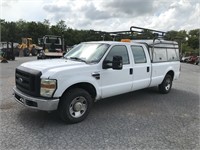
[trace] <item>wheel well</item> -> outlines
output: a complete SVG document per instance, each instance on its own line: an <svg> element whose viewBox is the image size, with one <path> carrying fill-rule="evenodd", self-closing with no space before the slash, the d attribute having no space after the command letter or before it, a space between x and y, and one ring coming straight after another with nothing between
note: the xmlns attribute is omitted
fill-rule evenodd
<svg viewBox="0 0 200 150"><path fill-rule="evenodd" d="M93 99L95 99L96 95L97 95L95 87L91 84L90 83L82 82L83 83L78 83L71 86L66 89L65 92L68 91L73 88L81 88L85 90L90 94Z"/></svg>
<svg viewBox="0 0 200 150"><path fill-rule="evenodd" d="M167 74L168 74L172 77L172 81L174 77L174 73L171 69L171 71L168 71Z"/></svg>

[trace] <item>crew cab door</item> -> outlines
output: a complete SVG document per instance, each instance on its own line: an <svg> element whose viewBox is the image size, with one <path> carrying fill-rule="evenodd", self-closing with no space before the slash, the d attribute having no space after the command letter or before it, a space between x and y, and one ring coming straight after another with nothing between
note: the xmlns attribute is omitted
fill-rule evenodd
<svg viewBox="0 0 200 150"><path fill-rule="evenodd" d="M124 45L116 45L112 47L111 48L109 52L105 58L104 61L112 61L114 55L115 56L122 56L123 66L121 70L113 70L112 68L106 69L102 69L101 74L101 86L102 98L103 98L107 97L124 93L131 91L132 83L132 75L130 71L131 65L129 57L129 55L127 47Z"/></svg>
<svg viewBox="0 0 200 150"><path fill-rule="evenodd" d="M149 55L147 49L145 47L137 45L133 45L129 46L131 47L133 62L133 82L132 91L145 88L149 86L150 85L151 77L151 64Z"/></svg>

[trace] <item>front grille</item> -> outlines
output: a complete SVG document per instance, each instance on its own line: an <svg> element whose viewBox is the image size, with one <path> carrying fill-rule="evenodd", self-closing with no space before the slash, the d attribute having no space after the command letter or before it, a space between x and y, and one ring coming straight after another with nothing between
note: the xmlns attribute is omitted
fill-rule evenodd
<svg viewBox="0 0 200 150"><path fill-rule="evenodd" d="M29 69L21 66L20 65L17 69L16 67L16 72L15 76L16 86L19 90L29 95L34 96L39 96L40 94L40 80L41 72L36 70Z"/></svg>

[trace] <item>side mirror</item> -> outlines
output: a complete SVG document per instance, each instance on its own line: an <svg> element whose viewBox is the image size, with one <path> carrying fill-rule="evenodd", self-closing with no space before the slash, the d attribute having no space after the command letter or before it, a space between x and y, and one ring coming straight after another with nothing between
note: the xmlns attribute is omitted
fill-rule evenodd
<svg viewBox="0 0 200 150"><path fill-rule="evenodd" d="M106 69L111 68L115 70L121 70L123 68L123 64L122 57L120 56L113 56L113 61L111 61L105 60L103 63L103 69Z"/></svg>
<svg viewBox="0 0 200 150"><path fill-rule="evenodd" d="M122 57L123 56L113 56L112 67L114 70L121 70L123 66Z"/></svg>

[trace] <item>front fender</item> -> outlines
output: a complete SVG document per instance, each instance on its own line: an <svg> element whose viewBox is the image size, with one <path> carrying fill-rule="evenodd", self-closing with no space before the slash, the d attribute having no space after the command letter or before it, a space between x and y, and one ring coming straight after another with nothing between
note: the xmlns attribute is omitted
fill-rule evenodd
<svg viewBox="0 0 200 150"><path fill-rule="evenodd" d="M101 94L100 91L99 80L97 80L91 76L92 77L88 76L85 76L81 75L83 76L78 76L77 78L77 76L61 78L60 81L58 78L57 89L55 93L54 92L54 97L61 97L64 92L70 87L76 84L81 83L88 83L94 86L95 89L97 94L96 99L99 99Z"/></svg>

